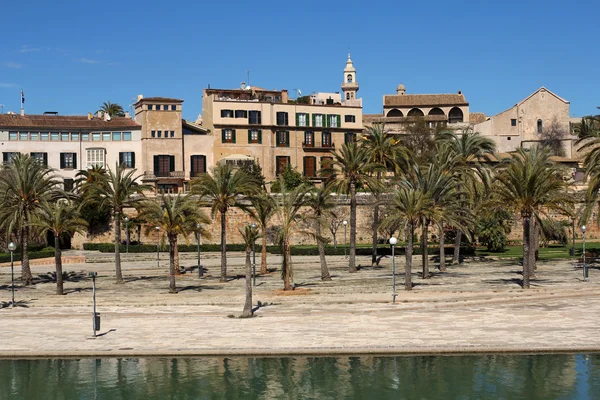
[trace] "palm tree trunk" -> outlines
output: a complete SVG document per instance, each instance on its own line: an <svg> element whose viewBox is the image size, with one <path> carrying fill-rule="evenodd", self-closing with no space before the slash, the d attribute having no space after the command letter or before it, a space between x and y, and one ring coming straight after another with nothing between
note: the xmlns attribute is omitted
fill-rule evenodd
<svg viewBox="0 0 600 400"><path fill-rule="evenodd" d="M283 262L284 274L284 290L292 290L291 283L291 257L289 243L286 237L283 242L283 253L284 258Z"/></svg>
<svg viewBox="0 0 600 400"><path fill-rule="evenodd" d="M525 214L523 217L523 272L522 287L527 290L530 286L529 272L530 272L529 266L530 260L530 254L531 240L530 233L531 235L530 221L531 217Z"/></svg>
<svg viewBox="0 0 600 400"><path fill-rule="evenodd" d="M428 222L425 220L423 220L422 233L422 238L421 242L422 244L422 279L429 279L428 250Z"/></svg>
<svg viewBox="0 0 600 400"><path fill-rule="evenodd" d="M534 216L530 221L530 235L531 243L529 255L529 280L536 278L535 274L536 266L537 254L539 246L539 231L537 222Z"/></svg>
<svg viewBox="0 0 600 400"><path fill-rule="evenodd" d="M375 202L373 214L372 233L372 266L378 265L378 236L379 214L379 196L377 193L375 196Z"/></svg>
<svg viewBox="0 0 600 400"><path fill-rule="evenodd" d="M440 262L439 267L441 272L446 272L447 268L446 269L445 254L445 249L444 224L442 220L439 225L439 240Z"/></svg>
<svg viewBox="0 0 600 400"><path fill-rule="evenodd" d="M23 284L26 286L33 284L33 278L30 267L29 261L28 248L29 231L30 227L26 225L25 227L21 229L21 248L22 278ZM24 216L24 224L28 224L28 218Z"/></svg>
<svg viewBox="0 0 600 400"><path fill-rule="evenodd" d="M168 235L169 241L169 256L170 260L169 265L169 276L170 280L169 293L177 293L176 287L175 274L175 262L177 242L177 238L170 234Z"/></svg>
<svg viewBox="0 0 600 400"><path fill-rule="evenodd" d="M62 267L61 252L59 244L59 236L55 234L54 238L55 246L55 260L56 276L57 290L56 295L64 295L63 284L63 274Z"/></svg>
<svg viewBox="0 0 600 400"><path fill-rule="evenodd" d="M174 249L174 271L175 275L181 275L180 268L180 262L179 257L178 246L176 245Z"/></svg>
<svg viewBox="0 0 600 400"><path fill-rule="evenodd" d="M260 273L262 274L266 274L268 273L267 266L267 238L266 233L267 235L266 229L263 229L262 245L261 252L261 266Z"/></svg>
<svg viewBox="0 0 600 400"><path fill-rule="evenodd" d="M315 229L315 234L317 238L317 241L320 259L321 265L321 280L326 281L330 281L332 280L328 269L325 254L325 247L323 241L321 237L321 223L317 219Z"/></svg>
<svg viewBox="0 0 600 400"><path fill-rule="evenodd" d="M356 210L357 206L356 199L356 188L355 183L351 183L350 186L350 239L349 262L349 273L357 272L356 263Z"/></svg>
<svg viewBox="0 0 600 400"><path fill-rule="evenodd" d="M220 282L227 282L227 269L226 248L226 211L221 209L221 273Z"/></svg>
<svg viewBox="0 0 600 400"><path fill-rule="evenodd" d="M251 317L253 313L252 312L252 268L250 255L251 253L251 247L247 247L246 249L245 270L246 268L245 284L245 288L246 294L245 299L245 303L242 314L242 317Z"/></svg>
<svg viewBox="0 0 600 400"><path fill-rule="evenodd" d="M115 210L114 215L114 221L115 243L115 261L116 279L116 283L119 284L125 283L124 282L122 275L120 253L121 234L120 219L120 212Z"/></svg>
<svg viewBox="0 0 600 400"><path fill-rule="evenodd" d="M409 223L408 228L407 242L406 249L405 278L405 290L412 290L412 282L411 278L412 270L413 242L414 234L414 227L412 223Z"/></svg>
<svg viewBox="0 0 600 400"><path fill-rule="evenodd" d="M460 249L462 237L462 231L456 228L455 232L456 232L454 244L454 251L453 255L452 264L459 264L460 262Z"/></svg>

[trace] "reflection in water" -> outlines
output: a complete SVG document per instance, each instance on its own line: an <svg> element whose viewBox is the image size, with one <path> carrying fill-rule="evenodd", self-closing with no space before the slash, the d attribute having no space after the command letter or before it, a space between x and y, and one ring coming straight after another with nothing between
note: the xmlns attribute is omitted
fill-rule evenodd
<svg viewBox="0 0 600 400"><path fill-rule="evenodd" d="M584 355L516 355L512 356L486 355L479 356L373 357L217 358L152 358L21 360L0 360L0 399L163 399L167 398L242 399L274 398L303 399L327 399L331 398L358 399L430 399L434 398L463 399L486 398L519 399L600 398L600 354Z"/></svg>

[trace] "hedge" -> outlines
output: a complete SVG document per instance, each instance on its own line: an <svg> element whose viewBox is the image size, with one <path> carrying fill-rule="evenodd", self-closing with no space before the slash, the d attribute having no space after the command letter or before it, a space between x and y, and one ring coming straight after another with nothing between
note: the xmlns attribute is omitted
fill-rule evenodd
<svg viewBox="0 0 600 400"><path fill-rule="evenodd" d="M114 253L115 249L115 245L111 243L84 243L83 248L85 250L99 251L106 253ZM145 244L143 245L129 245L129 253L143 253L156 252L158 246L150 244ZM220 244L201 244L201 252L216 252L220 251ZM178 247L179 252L197 252L197 245L189 244L179 244ZM227 251L243 251L245 246L241 244L227 244ZM162 245L158 248L160 252L168 252L169 249L168 245ZM123 252L127 251L126 245L120 245L120 251Z"/></svg>
<svg viewBox="0 0 600 400"><path fill-rule="evenodd" d="M36 251L29 251L28 254L30 260L35 259L43 258L54 257L55 251L53 247L47 247L43 249ZM0 263L10 262L11 258L10 257L10 253L0 253ZM14 261L21 261L21 255L19 250L14 251Z"/></svg>

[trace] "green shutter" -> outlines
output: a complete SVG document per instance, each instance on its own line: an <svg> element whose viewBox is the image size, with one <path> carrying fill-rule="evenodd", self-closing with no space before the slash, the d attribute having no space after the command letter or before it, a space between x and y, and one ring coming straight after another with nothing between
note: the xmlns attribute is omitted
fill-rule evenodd
<svg viewBox="0 0 600 400"><path fill-rule="evenodd" d="M135 152L131 152L131 168L135 168Z"/></svg>
<svg viewBox="0 0 600 400"><path fill-rule="evenodd" d="M285 132L286 147L290 147L290 132L288 131Z"/></svg>
<svg viewBox="0 0 600 400"><path fill-rule="evenodd" d="M226 129L222 129L222 143L226 143L225 130Z"/></svg>
<svg viewBox="0 0 600 400"><path fill-rule="evenodd" d="M65 167L64 153L60 153L60 169L64 169Z"/></svg>
<svg viewBox="0 0 600 400"><path fill-rule="evenodd" d="M312 114L312 126L316 126L316 114Z"/></svg>
<svg viewBox="0 0 600 400"><path fill-rule="evenodd" d="M170 172L176 171L175 170L175 156L169 156L170 158Z"/></svg>
<svg viewBox="0 0 600 400"><path fill-rule="evenodd" d="M262 144L262 130L258 130L258 143L261 144Z"/></svg>
<svg viewBox="0 0 600 400"><path fill-rule="evenodd" d="M324 126L326 127L330 127L330 121L329 116L330 116L329 114L325 114L325 122Z"/></svg>
<svg viewBox="0 0 600 400"><path fill-rule="evenodd" d="M250 128L248 131L248 142L249 144L252 143L252 131Z"/></svg>
<svg viewBox="0 0 600 400"><path fill-rule="evenodd" d="M341 127L341 115L337 115L337 126L338 128Z"/></svg>
<svg viewBox="0 0 600 400"><path fill-rule="evenodd" d="M296 113L296 126L299 126L299 115L300 114Z"/></svg>
<svg viewBox="0 0 600 400"><path fill-rule="evenodd" d="M118 157L118 161L119 165L122 165L123 163L123 152L119 152Z"/></svg>
<svg viewBox="0 0 600 400"><path fill-rule="evenodd" d="M306 113L306 125L307 127L310 126L310 114L308 113Z"/></svg>
<svg viewBox="0 0 600 400"><path fill-rule="evenodd" d="M154 166L154 175L157 176L158 176L159 172L159 156L155 155L154 158L153 162Z"/></svg>
<svg viewBox="0 0 600 400"><path fill-rule="evenodd" d="M236 130L234 129L232 129L232 143L236 143Z"/></svg>
<svg viewBox="0 0 600 400"><path fill-rule="evenodd" d="M48 166L48 164L47 153L43 153L43 164L44 166Z"/></svg>
<svg viewBox="0 0 600 400"><path fill-rule="evenodd" d="M77 169L77 153L73 153L73 168L76 169Z"/></svg>

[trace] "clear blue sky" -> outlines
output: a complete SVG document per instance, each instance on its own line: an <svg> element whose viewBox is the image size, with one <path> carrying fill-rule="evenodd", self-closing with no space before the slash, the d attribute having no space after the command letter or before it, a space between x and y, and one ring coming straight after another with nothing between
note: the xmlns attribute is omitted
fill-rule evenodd
<svg viewBox="0 0 600 400"><path fill-rule="evenodd" d="M452 93L462 89L473 110L492 115L510 107L543 85L571 103L571 114L579 116L597 112L600 105L600 4L599 0L411 1L245 1L106 1L102 2L21 0L4 2L0 7L2 39L0 43L0 101L5 110L19 111L21 87L25 92L27 113L57 111L62 115L95 112L103 101L117 102L127 109L136 95L184 98L184 118L193 119L201 112L202 88L235 88L246 79L246 70L250 70L250 84L262 87L292 90L299 87L306 94L316 91L339 91L348 48L352 52L365 113L381 112L383 94L393 94L398 83L405 83L408 93Z"/></svg>

